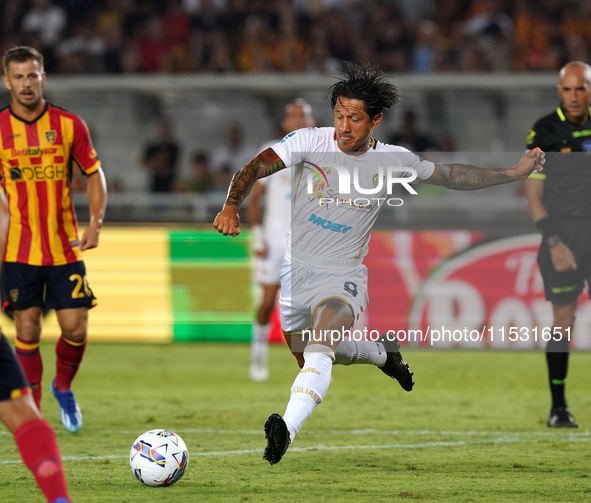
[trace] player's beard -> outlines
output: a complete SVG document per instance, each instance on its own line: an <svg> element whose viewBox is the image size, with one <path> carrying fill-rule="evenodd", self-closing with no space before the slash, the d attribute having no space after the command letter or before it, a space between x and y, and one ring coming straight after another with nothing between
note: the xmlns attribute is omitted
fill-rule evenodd
<svg viewBox="0 0 591 503"><path fill-rule="evenodd" d="M39 104L41 100L41 94L34 91L29 91L33 95L31 99L24 99L21 92L17 96L17 100L20 105L30 110L36 109Z"/></svg>

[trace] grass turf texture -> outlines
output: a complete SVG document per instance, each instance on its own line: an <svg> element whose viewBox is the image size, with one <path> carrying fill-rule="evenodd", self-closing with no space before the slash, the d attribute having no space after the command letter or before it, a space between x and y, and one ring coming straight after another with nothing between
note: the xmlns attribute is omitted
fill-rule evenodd
<svg viewBox="0 0 591 503"><path fill-rule="evenodd" d="M333 367L334 378L324 402L319 406L281 462L272 467L261 459L265 442L262 427L270 412L283 413L298 366L285 347L271 347L271 381L253 384L247 377L248 349L247 345L121 345L91 343L74 388L85 418L81 433L70 435L60 426L57 404L48 391L54 361L53 344L41 344L46 368L42 410L57 432L73 502L130 503L220 501L329 501L472 501L591 501L591 437L586 428L591 426L591 398L588 394L591 353L572 354L567 396L576 419L584 426L581 430L552 430L544 426L549 407L544 356L539 353L405 352L405 356L415 374L416 388L409 394L373 366ZM153 428L168 428L180 434L190 450L189 468L180 482L169 488L147 488L133 478L127 461L131 444L140 433ZM21 463L11 436L4 430L0 436L0 500L8 502L44 502L30 474Z"/></svg>

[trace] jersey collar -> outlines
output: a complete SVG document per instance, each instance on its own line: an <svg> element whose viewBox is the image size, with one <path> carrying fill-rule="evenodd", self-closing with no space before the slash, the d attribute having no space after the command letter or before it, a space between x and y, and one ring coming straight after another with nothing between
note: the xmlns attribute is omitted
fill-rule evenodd
<svg viewBox="0 0 591 503"><path fill-rule="evenodd" d="M566 117L560 106L556 109L557 114L562 122L564 122L566 121ZM591 107L588 107L588 114L589 114L587 123L591 118Z"/></svg>
<svg viewBox="0 0 591 503"><path fill-rule="evenodd" d="M12 108L12 104L9 105L10 112L14 117L23 122L26 124L31 125L36 123L45 113L47 111L48 103L49 102L45 101L45 104L42 110L36 117L31 120L28 120L22 117L15 112Z"/></svg>
<svg viewBox="0 0 591 503"><path fill-rule="evenodd" d="M557 113L561 121L564 122L566 121L566 116L565 116L563 111L562 111L561 107L558 107L556 110Z"/></svg>

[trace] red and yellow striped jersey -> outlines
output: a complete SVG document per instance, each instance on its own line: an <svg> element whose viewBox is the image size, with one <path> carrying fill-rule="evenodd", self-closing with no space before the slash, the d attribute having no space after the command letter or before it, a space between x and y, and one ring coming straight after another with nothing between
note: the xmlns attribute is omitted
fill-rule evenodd
<svg viewBox="0 0 591 503"><path fill-rule="evenodd" d="M4 261L41 266L61 265L83 260L78 245L77 223L70 188L71 172L74 160L87 176L100 169L100 162L93 147L87 126L79 117L47 102L44 111L31 122L16 115L10 106L0 111L0 167L3 187L6 193L10 214L10 223Z"/></svg>

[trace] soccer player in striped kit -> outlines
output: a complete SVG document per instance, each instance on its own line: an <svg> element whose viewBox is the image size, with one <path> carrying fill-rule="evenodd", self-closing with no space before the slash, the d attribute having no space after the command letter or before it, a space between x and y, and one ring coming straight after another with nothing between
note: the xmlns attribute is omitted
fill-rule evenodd
<svg viewBox="0 0 591 503"><path fill-rule="evenodd" d="M3 266L3 287L6 294L3 309L13 311L17 329L16 352L39 408L41 399L41 382L43 367L39 348L43 308L55 308L62 334L56 345L56 375L50 389L60 405L61 421L66 430L75 434L82 427L82 415L70 386L82 360L86 346L88 310L98 302L90 289L81 252L96 247L103 221L107 196L105 179L86 125L79 117L46 101L42 92L46 82L42 55L33 48L21 46L8 50L3 56L4 84L11 94L11 104L0 112L0 158L2 183L8 202L10 221ZM71 171L76 163L87 177L87 193L91 218L88 227L79 240L70 184Z"/></svg>

